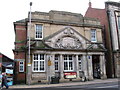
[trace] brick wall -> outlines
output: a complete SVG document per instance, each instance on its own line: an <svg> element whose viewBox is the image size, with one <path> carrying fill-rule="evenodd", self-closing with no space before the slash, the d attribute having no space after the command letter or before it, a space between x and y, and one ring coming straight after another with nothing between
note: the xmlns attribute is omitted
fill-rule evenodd
<svg viewBox="0 0 120 90"><path fill-rule="evenodd" d="M14 83L16 84L21 83L25 83L25 78L26 74L25 73L26 71L25 64L26 66L25 61L26 63L25 58L25 53L24 49L26 45L27 39L27 34L26 25L24 24L25 25L17 23L16 25L16 23L14 24L15 28L15 44L14 42L15 46L14 53L14 58L16 62L15 65L15 82ZM20 60L24 60L24 72L19 72L19 61L22 61Z"/></svg>

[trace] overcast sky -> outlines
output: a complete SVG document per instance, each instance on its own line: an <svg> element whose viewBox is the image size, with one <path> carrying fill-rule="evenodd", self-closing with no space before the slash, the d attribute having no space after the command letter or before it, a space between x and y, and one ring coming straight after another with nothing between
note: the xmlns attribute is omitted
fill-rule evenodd
<svg viewBox="0 0 120 90"><path fill-rule="evenodd" d="M28 12L30 7L29 6L29 2L33 2L32 9L32 11L34 11L49 12L51 10L66 11L76 13L81 13L83 16L88 7L88 4L89 0L1 0L0 3L0 52L4 54L12 59L14 59L14 55L13 54L12 49L14 49L14 43L15 39L14 28L13 22L23 19L28 17ZM99 8L103 9L105 6L104 2L108 0L91 0L93 9L94 8ZM113 0L113 1L117 2L120 1L120 0ZM110 1L112 0L109 0Z"/></svg>

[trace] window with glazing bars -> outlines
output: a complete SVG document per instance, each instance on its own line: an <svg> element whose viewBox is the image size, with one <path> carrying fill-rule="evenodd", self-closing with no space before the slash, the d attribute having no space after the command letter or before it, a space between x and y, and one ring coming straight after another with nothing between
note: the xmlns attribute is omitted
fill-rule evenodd
<svg viewBox="0 0 120 90"><path fill-rule="evenodd" d="M36 27L35 38L38 39L42 39L43 37L43 25L41 24L37 24Z"/></svg>
<svg viewBox="0 0 120 90"><path fill-rule="evenodd" d="M65 55L63 56L64 60L64 70L67 71L72 71L73 69L73 59L72 55Z"/></svg>
<svg viewBox="0 0 120 90"><path fill-rule="evenodd" d="M34 54L33 57L33 72L40 72L45 71L45 65L44 54Z"/></svg>

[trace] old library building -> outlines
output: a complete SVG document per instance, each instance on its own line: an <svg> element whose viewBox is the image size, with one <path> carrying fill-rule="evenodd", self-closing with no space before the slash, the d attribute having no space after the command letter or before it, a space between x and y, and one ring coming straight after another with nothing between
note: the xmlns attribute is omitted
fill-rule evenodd
<svg viewBox="0 0 120 90"><path fill-rule="evenodd" d="M45 12L36 12L36 11L31 13L31 22L29 22L29 17L25 19L14 22L15 38L15 47L13 51L14 53L14 58L16 62L15 75L15 82L18 83L36 83L41 82L45 83L49 82L50 79L51 81L51 77L57 77L59 78L59 82L80 81L83 76L88 80L92 80L96 78L99 79L103 79L107 78L106 73L106 64L105 55L106 49L104 48L103 41L102 32L103 28L99 21L97 19L84 17L81 14L62 11L54 11L52 10L47 13ZM29 47L30 49L30 61L29 58ZM30 46L29 43L29 38L30 40Z"/></svg>

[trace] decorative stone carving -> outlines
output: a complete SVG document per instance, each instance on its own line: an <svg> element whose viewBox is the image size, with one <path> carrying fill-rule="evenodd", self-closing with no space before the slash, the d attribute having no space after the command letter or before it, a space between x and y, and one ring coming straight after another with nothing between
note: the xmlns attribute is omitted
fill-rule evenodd
<svg viewBox="0 0 120 90"><path fill-rule="evenodd" d="M74 33L71 29L72 28L67 28L64 32L64 34L71 35L75 34Z"/></svg>
<svg viewBox="0 0 120 90"><path fill-rule="evenodd" d="M68 49L82 49L82 45L79 39L78 39L74 37L67 36L65 37L59 38L56 42L55 44L55 48L59 48Z"/></svg>

